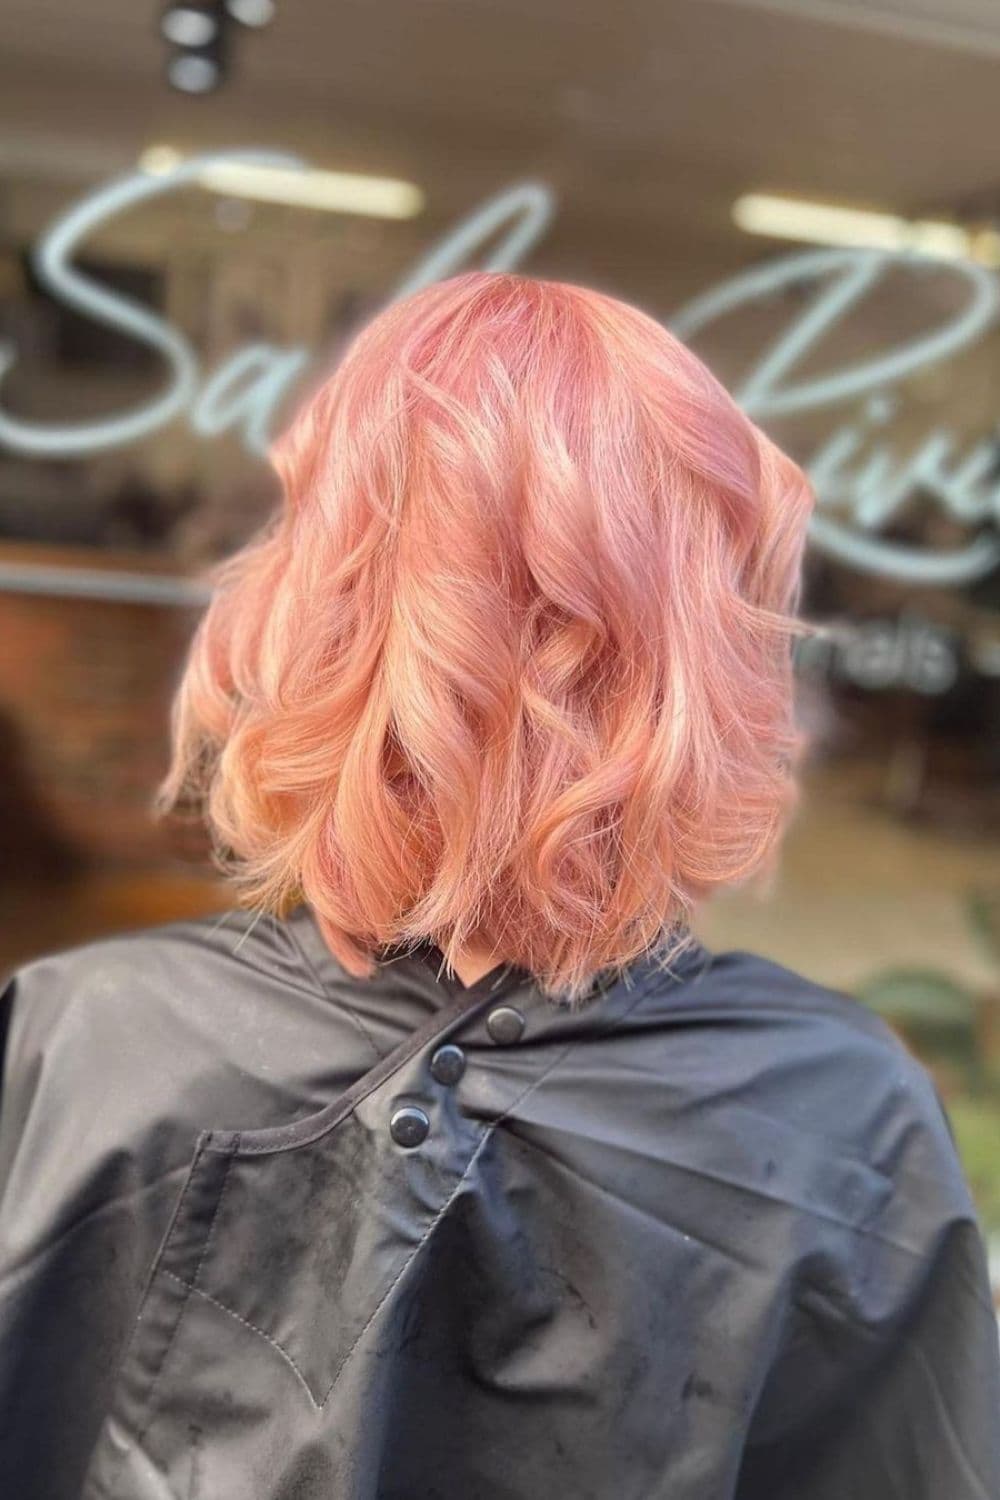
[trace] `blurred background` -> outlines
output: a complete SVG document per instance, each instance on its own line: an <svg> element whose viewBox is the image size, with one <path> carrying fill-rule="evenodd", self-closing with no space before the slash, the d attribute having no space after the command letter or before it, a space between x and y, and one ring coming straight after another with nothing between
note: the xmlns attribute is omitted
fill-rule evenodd
<svg viewBox="0 0 1000 1500"><path fill-rule="evenodd" d="M140 0L5 0L0 30L0 968L101 933L227 906L196 833L155 826L148 801L165 764L166 706L202 601L199 570L243 542L268 514L277 493L262 450L357 325L403 288L477 263L593 284L639 304L690 342L754 418L808 468L820 497L808 555L805 612L829 629L797 657L801 717L815 737L801 805L771 892L734 890L702 912L698 927L711 947L751 948L877 1006L936 1073L981 1211L1000 1301L1000 8L987 0L532 0L252 0L160 6Z"/></svg>

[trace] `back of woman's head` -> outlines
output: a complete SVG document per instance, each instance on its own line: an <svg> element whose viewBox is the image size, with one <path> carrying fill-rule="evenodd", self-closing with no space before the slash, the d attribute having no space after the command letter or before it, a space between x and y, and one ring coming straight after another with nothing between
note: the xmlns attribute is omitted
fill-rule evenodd
<svg viewBox="0 0 1000 1500"><path fill-rule="evenodd" d="M697 900L768 867L798 795L793 775L804 741L794 719L791 639L808 628L795 617L811 492L800 470L752 424L697 358L648 315L592 290L508 274L468 273L389 306L357 338L335 374L308 403L273 451L285 502L263 531L211 574L216 591L196 634L174 706L174 756L157 801L161 811L193 797L244 904L280 913L303 899L313 908L335 957L358 978L371 972L377 948L428 936L451 958L472 936L532 973L552 997L578 998L596 973L682 938Z"/></svg>

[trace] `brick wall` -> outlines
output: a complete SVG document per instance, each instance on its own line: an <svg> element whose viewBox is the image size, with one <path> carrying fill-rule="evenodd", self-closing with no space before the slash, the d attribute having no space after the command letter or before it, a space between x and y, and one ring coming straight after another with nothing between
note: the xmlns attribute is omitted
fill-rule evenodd
<svg viewBox="0 0 1000 1500"><path fill-rule="evenodd" d="M188 837L155 825L148 809L152 792L165 767L169 700L196 617L191 609L0 591L0 826L4 827L5 874L52 871L79 863L155 863L195 849ZM9 546L0 548L0 559L150 569L147 557Z"/></svg>

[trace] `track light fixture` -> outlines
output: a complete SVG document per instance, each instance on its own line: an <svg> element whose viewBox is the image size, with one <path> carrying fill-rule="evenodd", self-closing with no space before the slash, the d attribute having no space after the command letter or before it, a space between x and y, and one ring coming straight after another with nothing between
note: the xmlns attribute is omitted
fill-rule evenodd
<svg viewBox="0 0 1000 1500"><path fill-rule="evenodd" d="M210 3L175 3L167 6L161 15L160 29L165 39L174 46L181 49L200 49L216 41L220 35L223 17L217 4Z"/></svg>
<svg viewBox="0 0 1000 1500"><path fill-rule="evenodd" d="M260 30L274 18L276 0L174 0L160 12L159 31L170 46L166 67L166 78L171 87L189 94L206 94L216 90L225 77L230 35L234 28Z"/></svg>
<svg viewBox="0 0 1000 1500"><path fill-rule="evenodd" d="M181 92L192 94L204 94L214 91L222 81L223 69L221 54L219 48L188 48L174 52L167 60L167 79L171 86Z"/></svg>
<svg viewBox="0 0 1000 1500"><path fill-rule="evenodd" d="M259 29L269 24L274 17L276 8L274 0L225 0L225 8L229 15L241 25L255 29Z"/></svg>

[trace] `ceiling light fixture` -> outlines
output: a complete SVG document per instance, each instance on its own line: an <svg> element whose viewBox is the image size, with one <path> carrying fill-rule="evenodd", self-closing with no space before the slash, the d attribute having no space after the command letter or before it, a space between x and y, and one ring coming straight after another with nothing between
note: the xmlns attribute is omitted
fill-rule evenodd
<svg viewBox="0 0 1000 1500"><path fill-rule="evenodd" d="M273 20L276 10L274 0L225 0L226 10L231 17L242 25L256 29L266 26Z"/></svg>
<svg viewBox="0 0 1000 1500"><path fill-rule="evenodd" d="M217 39L220 29L220 17L217 6L213 4L182 3L168 5L161 15L160 28L165 39L175 46L185 48L198 48L206 46Z"/></svg>
<svg viewBox="0 0 1000 1500"><path fill-rule="evenodd" d="M416 185L396 179L342 172L262 166L232 161L220 161L206 166L199 179L203 185L218 192L276 204L389 219L406 219L416 216L424 207L424 195Z"/></svg>
<svg viewBox="0 0 1000 1500"><path fill-rule="evenodd" d="M747 194L737 199L732 208L733 222L745 232L772 238L827 245L877 249L891 251L914 250L937 258L973 260L993 268L1000 266L1000 237L990 228L968 229L956 223L942 220L908 220L897 215L817 201L765 194Z"/></svg>
<svg viewBox="0 0 1000 1500"><path fill-rule="evenodd" d="M195 49L189 48L171 55L167 63L167 78L172 87L184 93L201 94L212 92L220 83L223 75L222 59L216 50L207 48Z"/></svg>
<svg viewBox="0 0 1000 1500"><path fill-rule="evenodd" d="M140 170L151 176L158 176L165 175L179 166L183 159L182 153L174 147L167 145L152 145L141 154L139 162Z"/></svg>
<svg viewBox="0 0 1000 1500"><path fill-rule="evenodd" d="M280 205L369 217L400 220L416 217L425 205L425 194L414 184L398 179L364 174L261 165L237 161L218 160L206 163L196 179L205 188L225 195ZM181 153L169 145L153 145L141 154L139 168L151 176L163 175L177 167L183 159Z"/></svg>

